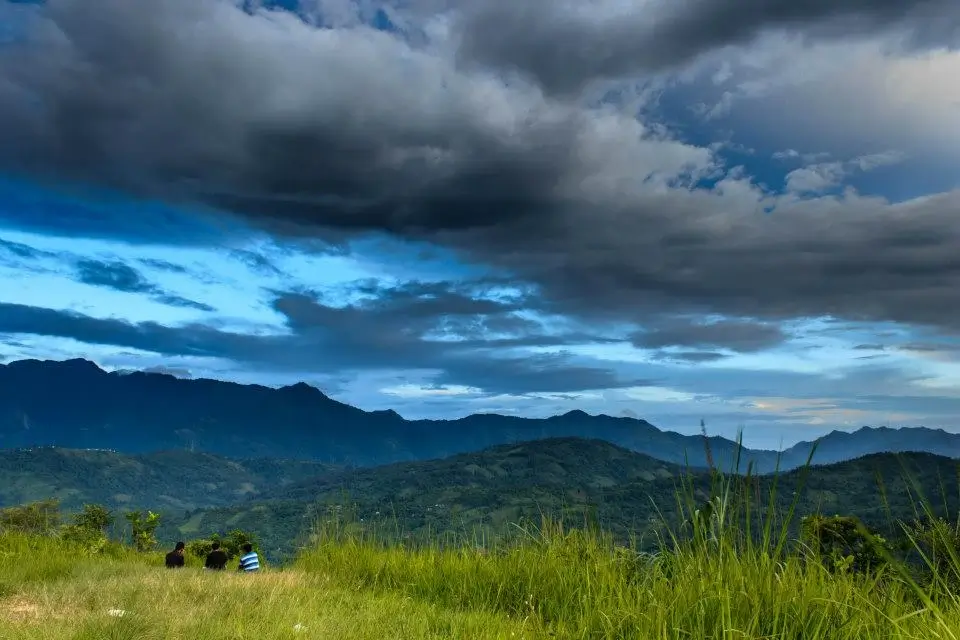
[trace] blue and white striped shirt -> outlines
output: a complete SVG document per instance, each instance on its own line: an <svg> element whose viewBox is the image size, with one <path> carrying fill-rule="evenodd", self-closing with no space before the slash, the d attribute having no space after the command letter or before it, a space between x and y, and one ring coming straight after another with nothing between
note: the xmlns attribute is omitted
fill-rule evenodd
<svg viewBox="0 0 960 640"><path fill-rule="evenodd" d="M259 555L255 552L250 552L250 553L243 555L240 559L238 570L247 572L259 570Z"/></svg>

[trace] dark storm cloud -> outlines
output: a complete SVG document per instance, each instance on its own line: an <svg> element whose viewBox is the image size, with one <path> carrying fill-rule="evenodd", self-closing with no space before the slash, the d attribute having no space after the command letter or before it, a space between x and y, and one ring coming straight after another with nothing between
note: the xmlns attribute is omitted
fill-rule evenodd
<svg viewBox="0 0 960 640"><path fill-rule="evenodd" d="M198 201L237 212L277 211L276 224L305 222L360 229L465 228L507 220L541 205L545 194L561 178L575 114L556 121L533 118L508 141L498 129L481 123L483 105L471 104L471 84L424 54L383 66L383 61L411 54L404 43L375 30L358 31L345 41L279 13L249 15L225 0L155 0L149 7L120 0L49 0L34 25L27 45L0 49L0 112L5 140L0 166L53 179L80 180L183 202ZM422 109L425 94L435 93L444 82L450 84L437 112ZM521 151L530 147L553 148L550 161Z"/></svg>
<svg viewBox="0 0 960 640"><path fill-rule="evenodd" d="M789 31L812 37L853 37L897 30L906 33L913 47L957 46L960 33L960 4L952 0L722 0L602 2L585 11L585 3L568 0L543 0L539 1L493 0L467 3L458 23L462 58L498 67L517 69L538 81L552 93L576 92L592 80L673 69L703 54L726 46L746 44L768 31Z"/></svg>
<svg viewBox="0 0 960 640"><path fill-rule="evenodd" d="M484 301L472 302L452 291L438 300L437 285L422 286L422 296L413 296L416 286L383 291L383 299L345 307L329 307L302 293L280 295L273 306L286 317L289 334L257 335L234 333L199 325L172 328L149 322L135 324L113 319L99 319L71 312L0 303L0 333L40 335L74 339L86 343L132 348L164 355L221 358L270 370L335 372L368 369L418 369L438 372L435 383L465 385L495 392L527 393L635 386L643 382L634 378L623 378L608 369L582 365L563 355L535 356L506 353L504 347L522 347L540 343L555 347L573 339L586 342L588 336L518 336L510 345L501 339L485 340L479 333L464 340L436 339L429 335L446 318L512 314L515 304Z"/></svg>
<svg viewBox="0 0 960 640"><path fill-rule="evenodd" d="M656 349L667 347L691 347L705 349L727 349L739 352L753 352L771 348L786 341L787 336L779 326L767 323L725 320L713 322L680 318L675 318L660 326L654 326L633 334L630 341L639 348Z"/></svg>
<svg viewBox="0 0 960 640"><path fill-rule="evenodd" d="M127 293L139 293L148 295L156 301L172 306L195 309L203 311L214 311L213 307L166 292L144 278L141 273L123 262L115 261L107 262L89 259L81 259L76 262L77 280L83 283Z"/></svg>
<svg viewBox="0 0 960 640"><path fill-rule="evenodd" d="M705 176L718 177L718 159L708 151L672 142L625 115L592 110L495 75L460 69L438 49L412 48L396 36L370 29L315 29L293 15L246 13L227 0L155 0L146 5L125 0L49 0L21 42L0 49L0 168L54 180L79 180L179 202L196 202L230 209L280 234L385 232L447 246L464 259L504 269L519 281L535 282L541 301L555 311L643 324L652 317L703 312L767 320L827 316L849 320L891 320L960 328L960 227L955 223L960 191L896 205L855 195L804 200L767 194L732 176L712 190L687 188ZM958 3L834 2L701 2L663 4L663 17L632 33L637 42L663 43L665 64L719 45L742 41L765 29L795 25L863 30L919 24L936 8L942 35L954 24ZM571 30L573 41L554 41L578 54L563 63L572 79L557 84L574 86L588 78L648 64L613 27L595 51L593 37L580 38L577 20L556 18L572 4L542 5L526 37L534 48L553 42L555 25ZM503 42L484 43L484 8L462 14L467 53L510 51L515 26L528 20L504 3L485 4L491 12L504 11ZM450 315L452 324L472 324L476 319ZM508 54L502 60L520 66L522 55ZM176 235L162 226L154 233ZM335 319L348 314L326 310Z"/></svg>

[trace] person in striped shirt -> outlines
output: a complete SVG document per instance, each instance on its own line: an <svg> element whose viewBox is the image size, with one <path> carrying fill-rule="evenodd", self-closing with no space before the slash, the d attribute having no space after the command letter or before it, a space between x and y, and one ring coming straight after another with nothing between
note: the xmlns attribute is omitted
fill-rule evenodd
<svg viewBox="0 0 960 640"><path fill-rule="evenodd" d="M240 559L238 569L238 571L246 572L259 571L259 556L253 549L252 543L245 543L242 548L243 554Z"/></svg>

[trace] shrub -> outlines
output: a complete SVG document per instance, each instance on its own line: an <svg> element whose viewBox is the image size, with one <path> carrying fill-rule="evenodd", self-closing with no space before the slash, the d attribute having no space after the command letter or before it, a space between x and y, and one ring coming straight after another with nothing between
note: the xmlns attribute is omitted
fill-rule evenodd
<svg viewBox="0 0 960 640"><path fill-rule="evenodd" d="M902 524L906 537L904 548L908 556L920 556L920 564L933 580L946 582L954 590L960 583L960 522L952 524L943 518L929 517L925 520L918 520L909 524Z"/></svg>
<svg viewBox="0 0 960 640"><path fill-rule="evenodd" d="M160 523L160 514L148 510L145 515L139 511L132 511L125 514L125 518L130 522L132 530L131 532L133 544L138 551L145 552L153 550L157 544L155 533Z"/></svg>
<svg viewBox="0 0 960 640"><path fill-rule="evenodd" d="M802 518L801 524L801 539L813 553L830 571L839 572L850 571L860 573L883 569L886 565L891 549L886 540L863 525L855 516L825 516L816 514Z"/></svg>
<svg viewBox="0 0 960 640"><path fill-rule="evenodd" d="M50 535L55 534L61 523L60 504L58 499L49 499L18 506L0 509L0 532L10 532L40 535Z"/></svg>
<svg viewBox="0 0 960 640"><path fill-rule="evenodd" d="M234 529L225 536L218 534L213 534L209 538L199 539L188 542L186 549L189 554L202 559L211 551L213 542L219 542L223 551L227 554L228 558L232 559L241 555L241 550L244 544L249 543L253 545L255 550L259 550L258 542L253 534L239 529Z"/></svg>
<svg viewBox="0 0 960 640"><path fill-rule="evenodd" d="M106 548L108 541L106 531L114 519L112 514L105 506L93 504L85 504L82 511L71 516L74 523L62 526L61 536L64 540L74 543L92 553L100 553Z"/></svg>

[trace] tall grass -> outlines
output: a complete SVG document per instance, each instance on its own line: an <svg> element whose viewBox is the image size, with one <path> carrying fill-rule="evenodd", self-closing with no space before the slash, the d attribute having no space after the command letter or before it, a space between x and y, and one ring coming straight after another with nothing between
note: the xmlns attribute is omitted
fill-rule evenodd
<svg viewBox="0 0 960 640"><path fill-rule="evenodd" d="M887 553L887 564L876 570L857 572L834 566L790 533L797 530L799 490L783 513L776 509L776 481L763 496L750 468L741 473L736 459L732 474L711 469L707 488L694 482L692 475L681 479L677 493L677 519L664 522L658 552L650 555L620 544L594 528L566 529L561 522L545 518L539 527L528 527L519 538L490 550L386 543L370 533L350 529L322 527L314 537L318 544L300 555L295 566L306 572L322 573L360 590L400 594L452 608L496 612L535 623L539 629L559 637L584 638L956 638L960 623L960 601L950 585L960 585L937 577L960 569L955 547L938 528L943 550L936 562L924 556L919 539L915 546L936 578L923 586L901 561ZM869 532L862 532L868 542L875 539Z"/></svg>

